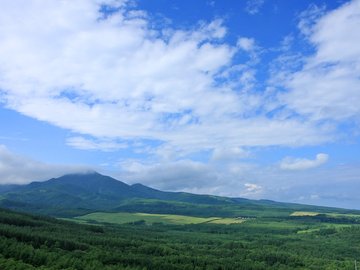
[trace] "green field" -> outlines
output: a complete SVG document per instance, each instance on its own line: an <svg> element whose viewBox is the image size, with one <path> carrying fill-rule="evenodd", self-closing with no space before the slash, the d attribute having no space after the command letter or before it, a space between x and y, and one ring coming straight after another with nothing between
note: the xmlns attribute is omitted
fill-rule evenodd
<svg viewBox="0 0 360 270"><path fill-rule="evenodd" d="M96 212L85 215L73 218L72 220L82 223L111 223L116 224L139 223L143 222L147 224L152 224L157 223L178 225L193 224L209 223L220 224L230 224L241 223L245 221L245 219L237 218L226 218L212 217L206 218L180 215L164 214L135 213L116 213Z"/></svg>
<svg viewBox="0 0 360 270"><path fill-rule="evenodd" d="M102 226L82 224L47 217L35 216L0 209L0 270L7 270L61 270L65 269L72 270L186 270L190 269L223 270L285 270L354 269L354 261L360 259L360 224L350 216L347 219L343 217L314 216L262 217L250 219L240 224L222 225L217 222L230 223L234 220L230 218L198 218L175 215L166 215L114 213L110 214L96 213L86 216L94 218L105 218L128 223L124 224L114 224L98 223ZM88 222L83 219L77 218L77 222ZM147 222L135 222L147 219Z"/></svg>

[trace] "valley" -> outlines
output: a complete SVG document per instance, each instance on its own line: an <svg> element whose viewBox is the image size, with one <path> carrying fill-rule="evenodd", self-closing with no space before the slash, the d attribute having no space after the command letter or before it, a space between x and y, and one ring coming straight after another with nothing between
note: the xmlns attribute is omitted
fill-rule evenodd
<svg viewBox="0 0 360 270"><path fill-rule="evenodd" d="M53 0L0 0L0 270L360 270L360 0Z"/></svg>
<svg viewBox="0 0 360 270"><path fill-rule="evenodd" d="M0 201L0 268L5 270L20 269L92 269L125 269L129 270L160 269L169 270L174 269L242 269L246 270L287 269L353 269L355 260L360 259L360 211L326 207L277 202L265 200L251 200L239 198L232 198L177 192L164 192L138 184L131 186L112 178L95 173L78 175L66 175L56 179L3 189Z"/></svg>

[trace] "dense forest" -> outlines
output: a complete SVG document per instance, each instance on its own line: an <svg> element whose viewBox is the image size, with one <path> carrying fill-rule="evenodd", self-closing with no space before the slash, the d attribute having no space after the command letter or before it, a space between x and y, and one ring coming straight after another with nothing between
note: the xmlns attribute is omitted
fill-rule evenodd
<svg viewBox="0 0 360 270"><path fill-rule="evenodd" d="M19 213L0 209L0 265L2 270L19 269L29 270L34 269L160 269L168 270L175 269L317 269L354 269L354 260L360 258L360 227L357 222L345 224L339 218L338 223L325 223L334 221L311 217L291 218L286 219L266 218L256 219L240 224L223 225L211 224L183 225L167 225L156 223L150 225L140 221L122 225L85 225L52 218Z"/></svg>

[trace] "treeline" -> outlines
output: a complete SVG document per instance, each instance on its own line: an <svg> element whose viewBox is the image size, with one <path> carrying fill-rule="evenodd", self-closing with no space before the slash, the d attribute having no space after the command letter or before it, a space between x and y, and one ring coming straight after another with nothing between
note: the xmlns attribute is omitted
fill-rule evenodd
<svg viewBox="0 0 360 270"><path fill-rule="evenodd" d="M215 216L220 217L228 217L237 216L234 212L234 207L236 210L236 206L218 205L194 204L188 203L171 201L151 200L131 200L124 203L118 207L114 209L117 212L143 213L164 214L172 214L193 216L200 217L211 217Z"/></svg>
<svg viewBox="0 0 360 270"><path fill-rule="evenodd" d="M325 223L342 224L360 224L360 220L359 217L345 216L332 216L325 214L317 214L319 215L311 216L291 216L287 218L291 220L310 222L308 221Z"/></svg>
<svg viewBox="0 0 360 270"><path fill-rule="evenodd" d="M113 269L143 270L148 269L170 270L175 269L208 269L212 270L229 269L249 270L272 269L353 269L354 258L360 258L360 228L356 226L333 230L331 234L323 233L319 230L313 233L300 234L292 227L264 227L255 222L250 222L238 225L217 225L213 224L173 226L159 224L151 226L138 223L140 225L104 226L82 225L50 218L16 213L5 210L0 210L0 269L5 270L22 269L26 270L39 269L82 269L86 270Z"/></svg>

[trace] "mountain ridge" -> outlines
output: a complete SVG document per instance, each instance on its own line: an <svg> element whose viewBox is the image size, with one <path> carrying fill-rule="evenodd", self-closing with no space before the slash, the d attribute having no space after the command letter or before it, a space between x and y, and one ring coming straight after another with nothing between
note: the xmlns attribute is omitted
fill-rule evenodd
<svg viewBox="0 0 360 270"><path fill-rule="evenodd" d="M95 172L83 174L70 174L40 182L35 182L25 185L0 188L0 206L16 210L59 216L64 215L74 215L98 211L111 211L162 213L168 213L209 216L231 216L244 215L251 216L254 212L258 214L265 210L272 209L280 209L288 214L292 211L299 210L319 209L323 210L337 208L301 205L300 204L284 203L267 200L254 200L242 198L232 198L209 195L204 195L180 192L161 191L139 183L130 185L111 177ZM338 211L349 211L351 210L338 209Z"/></svg>

